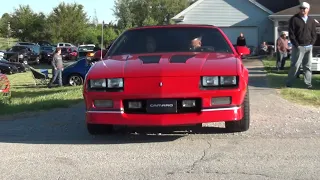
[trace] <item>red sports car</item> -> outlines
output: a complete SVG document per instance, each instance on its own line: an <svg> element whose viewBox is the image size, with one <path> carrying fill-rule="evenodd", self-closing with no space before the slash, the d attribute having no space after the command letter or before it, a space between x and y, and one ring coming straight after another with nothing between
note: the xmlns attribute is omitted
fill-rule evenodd
<svg viewBox="0 0 320 180"><path fill-rule="evenodd" d="M110 133L115 125L134 126L162 126L199 125L203 123L224 122L227 130L233 132L248 131L250 122L249 94L248 83L248 71L242 63L241 57L237 52L225 34L218 27L207 25L167 25L163 26L149 26L129 29L118 38L111 47L102 61L99 61L92 66L86 76L83 91L86 108L86 120L87 128L90 134Z"/></svg>

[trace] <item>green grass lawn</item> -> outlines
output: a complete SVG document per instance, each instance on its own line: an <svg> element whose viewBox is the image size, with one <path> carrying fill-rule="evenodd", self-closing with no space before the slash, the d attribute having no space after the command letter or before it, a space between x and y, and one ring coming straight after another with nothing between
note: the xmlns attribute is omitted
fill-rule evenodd
<svg viewBox="0 0 320 180"><path fill-rule="evenodd" d="M57 108L68 107L73 104L79 103L83 100L82 93L82 86L74 87L69 86L52 88L50 89L45 86L35 86L33 78L31 72L27 71L28 72L8 75L11 85L12 96L11 102L3 103L0 106L0 115L9 115L22 112L26 112L44 110L48 110L53 108ZM34 68L39 69L46 68L50 69L51 68L45 65L39 66L34 66ZM51 70L48 71L51 73Z"/></svg>
<svg viewBox="0 0 320 180"><path fill-rule="evenodd" d="M303 75L301 75L299 79L297 78L292 88L286 88L285 85L286 80L288 72L290 65L290 60L287 60L285 67L285 70L278 72L275 70L275 66L276 62L275 59L265 59L263 61L268 78L270 86L279 90L279 92L285 99L298 103L305 105L310 105L318 107L320 107L320 75L318 74L313 74L313 78L312 80L314 89L310 90L306 89L306 85L304 83L303 79Z"/></svg>

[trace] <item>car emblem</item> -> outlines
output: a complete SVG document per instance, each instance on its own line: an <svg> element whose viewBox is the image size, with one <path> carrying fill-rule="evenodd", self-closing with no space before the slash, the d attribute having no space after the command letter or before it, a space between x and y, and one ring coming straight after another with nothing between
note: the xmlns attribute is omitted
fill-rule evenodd
<svg viewBox="0 0 320 180"><path fill-rule="evenodd" d="M162 87L163 85L162 81L161 83L160 81L159 86Z"/></svg>

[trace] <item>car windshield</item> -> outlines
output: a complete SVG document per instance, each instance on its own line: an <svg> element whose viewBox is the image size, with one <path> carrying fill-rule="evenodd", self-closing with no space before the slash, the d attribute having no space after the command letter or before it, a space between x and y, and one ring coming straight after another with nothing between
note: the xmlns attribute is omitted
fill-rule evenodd
<svg viewBox="0 0 320 180"><path fill-rule="evenodd" d="M128 54L153 53L180 52L212 52L229 53L233 53L231 48L223 36L218 29L214 28L192 27L170 27L166 28L150 28L130 30L121 35L114 43L106 56L110 56Z"/></svg>
<svg viewBox="0 0 320 180"><path fill-rule="evenodd" d="M314 45L315 46L320 46L320 27L318 27L317 30L317 39Z"/></svg>
<svg viewBox="0 0 320 180"><path fill-rule="evenodd" d="M78 51L93 51L94 50L94 46L82 46L78 48Z"/></svg>

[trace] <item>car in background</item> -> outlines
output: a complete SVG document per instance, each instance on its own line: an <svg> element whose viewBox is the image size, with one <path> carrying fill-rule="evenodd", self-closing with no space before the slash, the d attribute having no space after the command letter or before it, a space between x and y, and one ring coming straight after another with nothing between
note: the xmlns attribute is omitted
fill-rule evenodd
<svg viewBox="0 0 320 180"><path fill-rule="evenodd" d="M14 66L17 68L18 72L26 72L26 71L28 68L25 64L17 62L11 62L5 59L1 58L0 59L0 63L9 65Z"/></svg>
<svg viewBox="0 0 320 180"><path fill-rule="evenodd" d="M81 58L77 61L64 68L62 75L63 83L64 85L77 86L83 85L84 80L87 73L91 67L92 65L89 60L85 57L84 57L82 58ZM55 83L57 83L56 81Z"/></svg>
<svg viewBox="0 0 320 180"><path fill-rule="evenodd" d="M40 61L43 62L47 63L51 63L51 61L53 57L56 47L50 46L41 46L40 49Z"/></svg>
<svg viewBox="0 0 320 180"><path fill-rule="evenodd" d="M19 72L18 68L14 65L9 64L0 62L0 73L5 74L14 74Z"/></svg>
<svg viewBox="0 0 320 180"><path fill-rule="evenodd" d="M77 49L77 47L60 47L61 49L61 55L63 60L73 60L77 59L78 54Z"/></svg>
<svg viewBox="0 0 320 180"><path fill-rule="evenodd" d="M78 58L89 57L93 57L94 55L95 49L95 45L80 45L78 48Z"/></svg>
<svg viewBox="0 0 320 180"><path fill-rule="evenodd" d="M69 43L60 42L56 44L56 47L74 47L76 46L70 43Z"/></svg>
<svg viewBox="0 0 320 180"><path fill-rule="evenodd" d="M16 45L12 47L7 51L6 51L3 58L11 62L18 62L28 64L39 64L40 62L40 46L38 45Z"/></svg>
<svg viewBox="0 0 320 180"><path fill-rule="evenodd" d="M125 31L111 46L103 60L96 62L89 70L86 76L83 87L83 93L85 104L85 114L87 129L90 134L99 134L112 132L114 126L166 126L199 126L203 123L224 122L227 132L239 132L248 130L250 123L250 112L248 78L248 69L243 65L241 57L237 52L228 38L220 28L209 25L184 25L177 25L150 26L133 28Z"/></svg>
<svg viewBox="0 0 320 180"><path fill-rule="evenodd" d="M313 47L313 51L312 54L313 54L311 70L314 72L320 72L320 24L317 28L317 39Z"/></svg>

